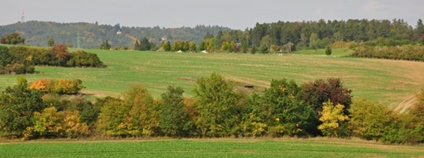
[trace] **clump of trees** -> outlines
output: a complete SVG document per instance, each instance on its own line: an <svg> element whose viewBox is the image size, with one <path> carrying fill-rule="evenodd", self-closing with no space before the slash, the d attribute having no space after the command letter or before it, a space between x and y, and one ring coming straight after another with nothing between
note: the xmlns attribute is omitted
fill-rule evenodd
<svg viewBox="0 0 424 158"><path fill-rule="evenodd" d="M299 86L296 82L284 79L271 81L271 85L261 93L253 93L249 95L236 89L234 83L214 72L211 76L198 79L194 88L194 96L190 98L183 98L184 91L179 87L169 86L160 98L153 98L147 89L141 85L133 86L120 97L112 97L98 98L95 103L77 97L72 99L66 98L60 93L42 90L45 84L34 85L35 81L28 86L26 79L18 78L18 85L9 87L0 94L0 137L33 139L40 138L57 138L66 137L70 138L91 136L120 137L167 136L174 137L253 137L272 136L270 137L293 136L299 137L310 136L347 137L354 136L369 140L374 140L391 143L424 143L424 89L418 97L419 101L408 113L403 114L393 111L382 105L362 100L352 102L351 90L344 87L339 79L334 78L313 81ZM42 88L32 88L37 85Z"/></svg>
<svg viewBox="0 0 424 158"><path fill-rule="evenodd" d="M12 45L21 44L25 44L25 38L22 37L19 33L15 32L16 33L12 33L4 35L0 40L0 43L5 44L14 44Z"/></svg>
<svg viewBox="0 0 424 158"><path fill-rule="evenodd" d="M35 89L40 91L44 93L56 93L61 95L66 94L72 95L76 94L80 93L78 92L84 88L84 87L81 80L77 79L71 80L61 79L57 80L45 79L40 79L29 83L30 90L31 89Z"/></svg>
<svg viewBox="0 0 424 158"><path fill-rule="evenodd" d="M90 53L83 51L69 52L66 46L58 44L53 44L51 49L45 49L40 47L36 47L14 46L10 47L0 46L0 74L18 74L35 73L34 65L38 65L60 66L67 67L104 67L103 63L96 54Z"/></svg>
<svg viewBox="0 0 424 158"><path fill-rule="evenodd" d="M154 49L156 47L155 44L156 43L151 42L146 38L148 37L144 37L140 40L136 40L134 44L134 50L137 50L146 51Z"/></svg>

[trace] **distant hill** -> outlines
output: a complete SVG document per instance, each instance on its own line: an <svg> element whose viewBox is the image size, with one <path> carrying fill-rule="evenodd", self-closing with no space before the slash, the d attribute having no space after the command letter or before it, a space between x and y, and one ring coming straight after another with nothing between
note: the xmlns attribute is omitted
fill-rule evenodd
<svg viewBox="0 0 424 158"><path fill-rule="evenodd" d="M41 46L47 46L47 42L50 36L53 38L56 44L71 44L76 48L78 44L77 39L80 39L80 48L98 48L104 40L110 41L112 47L126 47L133 48L134 42L136 39L140 40L141 38L146 37L152 42L159 44L164 36L171 42L178 40L200 42L207 33L210 33L215 35L220 31L229 31L229 28L217 26L206 26L200 25L193 28L189 27L173 28L147 27L127 27L117 24L113 26L111 25L100 25L93 23L61 23L51 22L29 21L23 23L19 22L14 24L0 26L0 37L6 34L14 32L20 32L26 40L25 44Z"/></svg>

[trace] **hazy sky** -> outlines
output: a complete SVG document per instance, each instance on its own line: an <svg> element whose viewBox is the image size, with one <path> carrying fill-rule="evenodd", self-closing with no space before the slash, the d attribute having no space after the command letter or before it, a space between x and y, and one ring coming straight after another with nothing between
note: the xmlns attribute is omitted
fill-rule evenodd
<svg viewBox="0 0 424 158"><path fill-rule="evenodd" d="M26 21L33 20L41 21L70 22L85 22L114 25L118 23L122 26L137 26L146 27L153 26L168 27L195 26L200 24L205 25L217 25L224 26L236 29L244 29L248 27L252 27L258 22L295 21L324 19L329 20L364 19L388 19L401 18L407 21L410 25L415 26L418 19L424 19L424 0L6 0L2 2L0 21L0 25L10 24L20 21L22 12L24 10Z"/></svg>

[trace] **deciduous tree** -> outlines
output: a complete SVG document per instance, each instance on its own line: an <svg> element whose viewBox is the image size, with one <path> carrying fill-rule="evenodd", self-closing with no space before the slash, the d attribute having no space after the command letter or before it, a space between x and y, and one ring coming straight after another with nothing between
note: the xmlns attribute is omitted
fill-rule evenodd
<svg viewBox="0 0 424 158"><path fill-rule="evenodd" d="M323 109L321 113L320 111L320 116L319 120L323 123L318 126L318 129L322 131L323 135L333 137L341 137L346 136L347 132L347 122L350 118L345 114L343 113L344 109L344 106L340 104L334 105L332 102L328 101L324 103L323 104Z"/></svg>
<svg viewBox="0 0 424 158"><path fill-rule="evenodd" d="M45 107L41 98L43 94L37 90L30 90L26 79L22 77L18 77L18 81L17 85L7 87L0 95L0 135L5 137L16 138L22 137L27 127L34 126L32 121L34 112L39 112Z"/></svg>
<svg viewBox="0 0 424 158"><path fill-rule="evenodd" d="M170 136L174 136L178 137L187 136L191 133L194 127L194 124L184 106L184 102L183 91L180 87L175 87L169 86L166 92L161 95L163 103L160 107L161 111L160 110L159 124L162 131L165 135Z"/></svg>
<svg viewBox="0 0 424 158"><path fill-rule="evenodd" d="M225 80L221 75L214 73L209 77L205 78L201 78L196 81L196 85L194 89L194 98L196 101L195 109L197 112L197 116L195 122L203 137L207 136L211 137L220 136L228 136L236 133L237 129L235 127L238 123L240 119L239 119L237 114L239 109L237 105L240 97L233 89L234 87L233 83Z"/></svg>

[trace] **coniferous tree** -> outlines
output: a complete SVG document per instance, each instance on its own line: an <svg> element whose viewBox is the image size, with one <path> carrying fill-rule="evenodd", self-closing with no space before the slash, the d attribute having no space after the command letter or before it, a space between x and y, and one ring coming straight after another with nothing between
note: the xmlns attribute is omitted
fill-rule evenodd
<svg viewBox="0 0 424 158"><path fill-rule="evenodd" d="M51 47L54 43L55 43L53 38L51 37L50 37L47 44L49 44L47 45Z"/></svg>

